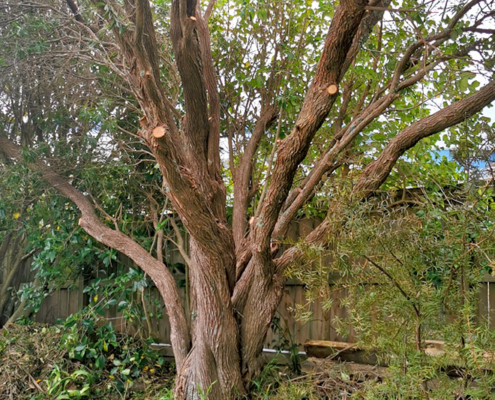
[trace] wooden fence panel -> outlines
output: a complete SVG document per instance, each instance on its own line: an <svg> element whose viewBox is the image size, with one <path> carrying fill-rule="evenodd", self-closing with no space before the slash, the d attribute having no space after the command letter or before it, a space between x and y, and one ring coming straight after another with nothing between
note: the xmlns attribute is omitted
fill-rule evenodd
<svg viewBox="0 0 495 400"><path fill-rule="evenodd" d="M490 329L495 329L495 279L489 279L488 281L482 284L480 291L480 302L478 308L478 316L480 319L479 323Z"/></svg>
<svg viewBox="0 0 495 400"><path fill-rule="evenodd" d="M288 280L276 316L280 322L278 331L269 330L265 343L266 347L273 348L285 339L302 346L305 341L309 339L353 342L356 338L355 333L349 323L349 317L341 302L347 295L347 289L333 289L330 281L329 286L332 303L330 309L324 310L323 301L319 300L308 306L308 311L312 312L311 318L306 322L297 318L295 311L298 305L306 306L305 288L302 283L292 280ZM82 293L83 285L82 279L73 290L62 288L45 299L36 318L40 322L55 323L57 319L63 319L81 309L88 301ZM170 343L170 328L168 318L160 294L156 287L145 288L145 293L147 312L154 314L150 321L152 328L153 334L161 343ZM478 315L480 323L495 330L495 277L487 275L480 289ZM291 225L289 230L287 243L295 242L298 238L303 237L314 229L320 221L302 219ZM122 312L117 312L115 306L107 311L106 316L113 324L118 331L130 333L135 332L134 327L124 319ZM176 248L171 246L164 249L164 257L167 264L172 265L184 262ZM337 332L335 321L336 317L348 326L349 334L345 337ZM133 266L132 261L119 254L119 261L127 267ZM183 287L178 289L185 305L186 292ZM175 273L176 280L182 282L185 278L183 274ZM332 261L327 257L321 262L328 263Z"/></svg>
<svg viewBox="0 0 495 400"><path fill-rule="evenodd" d="M349 325L349 336L340 336L336 329L334 318L337 317L345 323L348 319L346 309L342 306L341 301L347 294L346 289L331 290L332 304L329 310L323 310L322 300L317 300L308 309L313 313L308 322L302 321L296 317L296 305L306 305L305 289L304 285L289 282L284 291L276 316L279 320L280 330L275 332L270 328L265 343L265 347L273 348L281 344L282 339L286 339L302 348L302 344L308 339L351 342L355 341L355 334ZM82 292L83 288L80 284L79 286L70 288L62 288L46 297L36 317L37 322L53 324L59 319L64 319L84 307ZM170 343L170 326L160 294L156 287L145 288L147 311L154 315L150 320L154 336L162 343ZM495 282L484 282L480 288L478 313L479 323L495 330ZM134 327L124 319L122 312L117 312L115 306L107 310L105 317L112 323L117 331L132 334L136 332ZM184 300L185 290L180 287L180 293Z"/></svg>

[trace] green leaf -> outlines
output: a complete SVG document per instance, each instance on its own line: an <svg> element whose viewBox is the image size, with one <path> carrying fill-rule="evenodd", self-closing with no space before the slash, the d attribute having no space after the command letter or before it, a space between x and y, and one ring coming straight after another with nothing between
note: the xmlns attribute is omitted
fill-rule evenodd
<svg viewBox="0 0 495 400"><path fill-rule="evenodd" d="M75 349L76 351L81 352L87 347L85 346L87 345L81 344L75 347Z"/></svg>

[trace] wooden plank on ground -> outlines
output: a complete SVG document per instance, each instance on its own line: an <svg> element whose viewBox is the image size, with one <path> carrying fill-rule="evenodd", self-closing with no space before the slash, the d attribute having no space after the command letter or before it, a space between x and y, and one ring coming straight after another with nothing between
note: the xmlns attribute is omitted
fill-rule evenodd
<svg viewBox="0 0 495 400"><path fill-rule="evenodd" d="M304 343L305 350L308 357L325 358L329 357L343 361L351 361L363 364L380 365L376 354L359 348L356 344L344 342L335 341L309 340Z"/></svg>

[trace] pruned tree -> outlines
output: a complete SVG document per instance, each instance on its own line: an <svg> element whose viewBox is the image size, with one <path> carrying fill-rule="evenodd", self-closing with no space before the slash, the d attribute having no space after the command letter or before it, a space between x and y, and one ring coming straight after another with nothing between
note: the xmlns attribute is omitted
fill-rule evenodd
<svg viewBox="0 0 495 400"><path fill-rule="evenodd" d="M352 164L357 178L352 190L354 199L365 199L385 182L402 156L421 141L473 117L495 99L493 75L493 30L486 27L494 20L493 1L447 2L405 2L402 9L392 9L390 0L343 0L337 5L324 3L316 11L315 2L210 2L203 8L198 0L172 0L170 7L145 0L95 0L90 4L71 1L34 4L8 1L0 7L15 14L43 10L45 18L57 18L73 58L98 65L118 77L127 97L118 107L137 107L142 115L138 135L161 172L164 194L189 233L190 319L185 313L173 276L166 266L131 237L106 224L91 200L43 157L25 160L54 189L75 203L81 214L79 225L96 240L127 255L152 278L163 298L171 325L171 341L177 365L176 396L182 399L196 399L210 387L211 398L226 399L244 395L261 368L263 343L281 297L286 268L305 256L300 245L278 252L290 224L329 176ZM10 160L21 162L21 145L28 144L14 128L0 133L0 149ZM327 246L332 226L326 219L304 239L308 245ZM229 172L222 163L222 143L229 144ZM478 89L468 68L475 68L484 85ZM433 100L442 95L444 104L433 113ZM322 28L327 12L333 15L324 35ZM49 49L42 54L46 60L59 54ZM226 179L231 175L233 194Z"/></svg>

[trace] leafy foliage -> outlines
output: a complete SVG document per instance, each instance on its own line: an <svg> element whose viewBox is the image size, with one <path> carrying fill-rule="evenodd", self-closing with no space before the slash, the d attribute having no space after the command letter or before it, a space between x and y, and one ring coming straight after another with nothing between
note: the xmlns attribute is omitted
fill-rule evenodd
<svg viewBox="0 0 495 400"><path fill-rule="evenodd" d="M400 395L408 398L424 396L429 382L436 382L435 393L456 393L478 397L490 396L494 380L484 372L494 362L485 354L493 354L493 331L484 316L478 312L480 288L487 274L493 274L494 258L493 235L495 231L493 188L490 182L474 182L447 187L426 186L419 189L399 192L397 197L391 192L365 202L354 203L347 198L333 208L340 210L334 217L335 230L330 251L319 248L306 248L309 262L302 266L295 266L289 273L307 283L309 299L323 298L325 308L331 308L332 293L345 291L346 295L340 305L346 309L348 319L344 321L335 318L332 325L345 337L351 332L360 346L378 353L381 360L390 366L391 375L384 384L373 386L369 393L370 398L386 398ZM444 340L445 354L439 358L425 355L425 340ZM453 365L461 368L460 381L454 381L445 375ZM323 256L330 264L318 262ZM331 286L327 284L332 275Z"/></svg>

